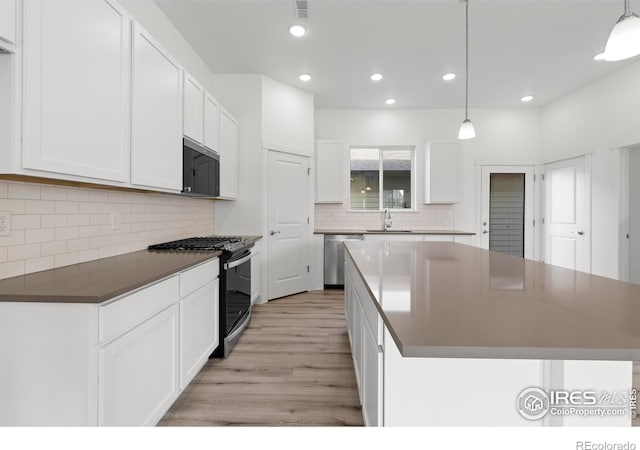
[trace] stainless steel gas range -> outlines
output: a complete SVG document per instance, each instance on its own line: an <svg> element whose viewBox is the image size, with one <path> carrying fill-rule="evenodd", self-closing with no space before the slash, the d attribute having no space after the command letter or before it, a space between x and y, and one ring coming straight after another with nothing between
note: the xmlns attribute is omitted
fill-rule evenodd
<svg viewBox="0 0 640 450"><path fill-rule="evenodd" d="M235 236L212 236L210 237L197 237L185 239L149 246L149 250L160 251L221 251L220 264L220 344L210 357L227 358L244 330L248 326L251 316L251 249L255 245L254 241Z"/></svg>

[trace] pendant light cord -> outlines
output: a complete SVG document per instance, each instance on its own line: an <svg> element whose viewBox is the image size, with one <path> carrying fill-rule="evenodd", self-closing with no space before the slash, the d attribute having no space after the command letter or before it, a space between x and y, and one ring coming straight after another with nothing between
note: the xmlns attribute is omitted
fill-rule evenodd
<svg viewBox="0 0 640 450"><path fill-rule="evenodd" d="M468 108L469 86L469 11L468 13L469 5L469 0L465 0L466 16L466 23L465 27L466 37L466 81L465 104L465 120L468 120Z"/></svg>
<svg viewBox="0 0 640 450"><path fill-rule="evenodd" d="M625 7L625 11L624 16L629 16L631 15L630 0L626 0L624 1Z"/></svg>

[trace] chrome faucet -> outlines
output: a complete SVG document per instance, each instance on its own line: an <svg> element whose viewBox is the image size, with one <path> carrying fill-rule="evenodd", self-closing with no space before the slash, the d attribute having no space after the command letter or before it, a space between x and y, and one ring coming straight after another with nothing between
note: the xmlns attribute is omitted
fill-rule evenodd
<svg viewBox="0 0 640 450"><path fill-rule="evenodd" d="M392 225L391 215L389 209L390 208L385 208L384 211L384 231L389 231Z"/></svg>

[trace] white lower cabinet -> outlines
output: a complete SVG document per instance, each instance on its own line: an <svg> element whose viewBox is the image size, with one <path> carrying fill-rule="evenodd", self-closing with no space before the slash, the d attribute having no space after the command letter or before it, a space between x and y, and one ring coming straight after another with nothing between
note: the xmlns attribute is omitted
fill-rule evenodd
<svg viewBox="0 0 640 450"><path fill-rule="evenodd" d="M217 278L180 301L180 388L184 389L207 362L209 356L218 345L219 341L218 326L211 327L212 317L215 324L218 324L219 306L219 286Z"/></svg>
<svg viewBox="0 0 640 450"><path fill-rule="evenodd" d="M60 303L0 302L0 343L12 343L0 346L0 426L144 426L156 424L205 363L218 344L219 260L216 258L102 304Z"/></svg>
<svg viewBox="0 0 640 450"><path fill-rule="evenodd" d="M99 350L99 425L104 426L153 425L158 422L179 395L178 376L178 321L179 313L178 304L174 305Z"/></svg>

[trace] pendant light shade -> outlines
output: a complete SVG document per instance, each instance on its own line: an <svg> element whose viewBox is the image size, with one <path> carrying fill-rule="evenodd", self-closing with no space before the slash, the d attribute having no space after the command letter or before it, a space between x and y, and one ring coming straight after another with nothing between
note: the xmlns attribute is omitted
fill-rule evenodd
<svg viewBox="0 0 640 450"><path fill-rule="evenodd" d="M465 119L462 124L459 131L458 138L458 139L463 140L475 138L476 136L475 130L473 125L469 119Z"/></svg>
<svg viewBox="0 0 640 450"><path fill-rule="evenodd" d="M465 30L466 36L465 58L466 64L465 68L466 80L465 103L465 119L462 124L459 131L458 138L461 140L471 139L476 137L475 129L468 117L468 108L469 86L469 14L468 10L469 6L469 0L465 0L466 26Z"/></svg>
<svg viewBox="0 0 640 450"><path fill-rule="evenodd" d="M640 54L640 18L630 10L630 0L625 0L625 12L619 19L612 30L605 48L604 57L605 61L618 61L630 58Z"/></svg>

